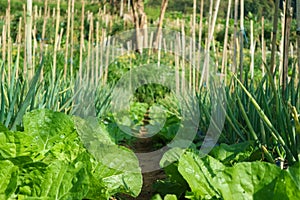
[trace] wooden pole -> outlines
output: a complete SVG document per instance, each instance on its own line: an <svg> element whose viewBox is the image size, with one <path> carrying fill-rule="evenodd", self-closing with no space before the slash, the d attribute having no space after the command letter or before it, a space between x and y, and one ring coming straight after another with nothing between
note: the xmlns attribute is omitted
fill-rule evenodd
<svg viewBox="0 0 300 200"><path fill-rule="evenodd" d="M283 51L284 55L283 65L282 84L282 93L284 100L286 96L285 93L285 92L288 82L288 65L289 47L289 40L290 32L292 17L292 13L291 2L290 0L286 0L286 5L285 22L284 41L284 47Z"/></svg>
<svg viewBox="0 0 300 200"><path fill-rule="evenodd" d="M10 13L11 13L10 9L11 5L11 0L8 0L7 16L6 20L7 28L7 39L8 43L7 47L9 48L7 48L8 54L7 52L8 58L7 56L8 73L8 84L10 84L11 73L12 65L12 42L10 28L11 22L11 18Z"/></svg>
<svg viewBox="0 0 300 200"><path fill-rule="evenodd" d="M229 0L228 3L227 13L226 22L225 32L224 41L223 52L222 63L221 74L223 75L225 71L225 67L228 67L226 66L227 64L227 53L228 37L229 21L230 17L231 5L232 0ZM225 83L226 81L226 75L225 77Z"/></svg>
<svg viewBox="0 0 300 200"><path fill-rule="evenodd" d="M16 75L15 73L16 79L18 79L19 71L19 61L21 48L22 32L21 33L22 27L22 17L20 17L19 20L18 34L17 39L17 43L18 47L17 52L16 67L17 65L16 71Z"/></svg>
<svg viewBox="0 0 300 200"><path fill-rule="evenodd" d="M27 5L26 22L26 56L27 62L26 60L27 66L27 75L29 80L31 80L33 76L32 65L32 32L31 34L32 28L32 0L27 0Z"/></svg>
<svg viewBox="0 0 300 200"><path fill-rule="evenodd" d="M271 70L270 68L271 73L275 73L276 61L277 43L276 45L277 37L278 24L279 10L279 0L275 0L275 10L273 18L273 35L272 42L271 59Z"/></svg>
<svg viewBox="0 0 300 200"><path fill-rule="evenodd" d="M197 0L194 0L193 5L193 16L192 33L192 52L191 56L192 64L192 90L195 95L196 83L196 51L196 16Z"/></svg>
<svg viewBox="0 0 300 200"><path fill-rule="evenodd" d="M297 10L296 8L297 14L297 78L298 76L297 83L300 79L300 0L297 0L296 2Z"/></svg>
<svg viewBox="0 0 300 200"><path fill-rule="evenodd" d="M283 2L283 14L281 18L281 26L282 26L281 30L281 34L280 51L280 56L279 73L279 84L282 85L282 75L283 71L284 55L284 43L285 27L285 17L286 9L285 2Z"/></svg>
<svg viewBox="0 0 300 200"><path fill-rule="evenodd" d="M124 13L124 0L120 0L120 17L122 17Z"/></svg>
<svg viewBox="0 0 300 200"><path fill-rule="evenodd" d="M73 64L74 60L73 60L74 44L74 22L75 24L74 19L74 15L75 11L74 10L75 4L75 0L72 0L71 11L71 28L70 32L71 36L70 43L70 49L71 47L70 52L70 76L72 80L73 76Z"/></svg>
<svg viewBox="0 0 300 200"><path fill-rule="evenodd" d="M84 41L84 21L85 5L84 0L82 0L82 4L81 21L81 26L80 43L80 49L79 66L79 81L80 85L82 81L82 75L83 71L82 66L83 68L83 57Z"/></svg>
<svg viewBox="0 0 300 200"><path fill-rule="evenodd" d="M254 60L255 62L254 55L255 51L254 36L253 18L252 20L251 18L250 22L251 38L250 37L251 43L250 48L251 56L251 60L250 69L251 79L255 78L254 77Z"/></svg>
<svg viewBox="0 0 300 200"><path fill-rule="evenodd" d="M180 46L181 44L181 49L182 55L181 53L182 58L181 63L181 71L182 69L181 76L181 92L185 92L185 48L186 44L185 39L186 41L185 34L185 23L183 20L181 23L181 35L182 35L180 39L181 39Z"/></svg>
<svg viewBox="0 0 300 200"><path fill-rule="evenodd" d="M240 81L243 82L243 61L244 53L243 55L244 41L244 32L245 34L244 25L244 0L241 0L240 3L240 61L239 65L240 73Z"/></svg>
<svg viewBox="0 0 300 200"><path fill-rule="evenodd" d="M234 50L233 63L233 67L232 71L235 75L236 74L237 68L237 38L238 30L237 32L238 28L238 5L239 0L235 0L235 4L234 21L234 39L233 37L234 43Z"/></svg>
<svg viewBox="0 0 300 200"><path fill-rule="evenodd" d="M166 9L168 4L168 0L162 0L161 9L160 13L159 22L157 27L156 36L154 41L154 45L153 45L156 50L159 45L158 43L161 37L162 37L161 34L163 21Z"/></svg>
<svg viewBox="0 0 300 200"><path fill-rule="evenodd" d="M100 43L99 33L100 35L99 30L99 23L97 20L96 25L96 50L95 52L96 56L95 60L96 58L95 69L95 76L96 80L95 78L96 86L99 82L99 66L100 62L99 61L99 55L100 57L99 53Z"/></svg>
<svg viewBox="0 0 300 200"><path fill-rule="evenodd" d="M59 35L60 19L60 0L58 0L57 3L57 9L56 13L57 11L56 19L55 38L54 49L53 58L52 75L52 80L54 81L56 78L56 66L57 58L57 54L59 39Z"/></svg>
<svg viewBox="0 0 300 200"><path fill-rule="evenodd" d="M90 24L89 28L89 32L88 45L88 53L87 57L86 61L87 60L86 70L87 76L86 76L89 80L90 78L92 79L91 82L93 82L93 74L91 78L90 76L92 75L90 74L93 70L92 67L91 62L93 62L92 58L91 54L92 56L92 46L93 30L93 13L90 13L89 18L89 23L90 21L89 26Z"/></svg>
<svg viewBox="0 0 300 200"><path fill-rule="evenodd" d="M220 0L217 0L214 9L213 17L211 22L211 26L208 28L210 29L208 38L207 43L205 55L204 66L206 70L205 71L205 81L208 86L209 83L209 76L210 72L209 68L210 60L209 52L211 43L213 41L213 37L216 21L219 8L220 2ZM214 71L213 73L215 73Z"/></svg>
<svg viewBox="0 0 300 200"><path fill-rule="evenodd" d="M66 80L68 65L68 61L69 45L69 39L70 31L71 15L71 0L68 0L68 9L67 14L68 12L67 21L66 38L65 51L65 55L64 72L64 79Z"/></svg>
<svg viewBox="0 0 300 200"><path fill-rule="evenodd" d="M209 59L210 41L210 36L212 29L212 20L213 4L213 0L210 0L210 4L208 18L208 35L205 42L204 59L203 67L200 82L200 88L203 84L207 84L208 78L208 73L209 73L207 68L208 66Z"/></svg>
<svg viewBox="0 0 300 200"><path fill-rule="evenodd" d="M2 30L2 59L4 63L6 59L6 24L4 24Z"/></svg>
<svg viewBox="0 0 300 200"><path fill-rule="evenodd" d="M198 61L197 65L196 82L196 87L198 91L199 85L199 78L200 68L202 57L202 38L203 22L203 16L204 4L204 0L201 0L200 7L200 16L199 29L199 33L198 50Z"/></svg>
<svg viewBox="0 0 300 200"><path fill-rule="evenodd" d="M262 24L261 42L262 58L262 66L261 64L262 72L263 77L265 73L265 71L264 63L266 63L266 44L264 34L264 17L262 17L261 25Z"/></svg>
<svg viewBox="0 0 300 200"><path fill-rule="evenodd" d="M26 77L28 76L27 69L27 21L26 23L27 19L26 14L27 12L26 5L23 4L23 16L25 20L24 21L24 27L25 31L24 36L24 45L25 43L24 47L23 56L24 56L23 61L23 77L27 78Z"/></svg>

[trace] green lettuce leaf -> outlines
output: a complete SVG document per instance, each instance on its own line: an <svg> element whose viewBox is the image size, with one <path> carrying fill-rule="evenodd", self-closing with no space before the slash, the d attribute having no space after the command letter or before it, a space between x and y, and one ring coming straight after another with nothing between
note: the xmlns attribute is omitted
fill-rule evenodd
<svg viewBox="0 0 300 200"><path fill-rule="evenodd" d="M130 150L123 147L117 145L113 143L109 135L102 127L97 125L94 120L83 120L79 118L75 117L74 120L76 125L76 129L89 153L95 158L95 162L93 162L93 177L94 188L90 190L88 197L95 197L101 194L107 194L126 193L131 195L135 197L140 193L142 185L142 178L141 171L138 160L134 153ZM105 192L102 192L97 189L100 186L105 188Z"/></svg>
<svg viewBox="0 0 300 200"><path fill-rule="evenodd" d="M79 119L60 113L47 110L35 110L25 115L24 120L24 132L15 132L5 129L1 129L0 134L0 177L3 181L0 184L0 199L16 198L21 199L81 199L85 198L96 199L108 199L113 195L117 193L126 193L136 197L140 192L142 185L142 176L138 161L134 153L128 149L116 145L111 139L105 128L94 123L90 124L88 120Z"/></svg>
<svg viewBox="0 0 300 200"><path fill-rule="evenodd" d="M26 166L22 170L22 175L23 182L20 188L18 196L19 198L29 199L27 198L37 197L41 199L81 199L85 196L88 191L89 184L88 173L85 168L85 164L81 162L77 162L72 164L62 161L57 160L48 165L39 162L37 163L32 163Z"/></svg>
<svg viewBox="0 0 300 200"><path fill-rule="evenodd" d="M247 142L249 141L245 142L229 145L223 143L218 146L214 147L210 153L208 154L220 161L224 164L227 165L231 165L237 162L245 161L250 159L252 154L256 151L255 150L253 142Z"/></svg>
<svg viewBox="0 0 300 200"><path fill-rule="evenodd" d="M291 167L291 169L287 171L282 170L276 166L277 165L261 162L241 162L231 167L227 167L217 160L210 156L208 156L201 158L195 153L187 152L180 159L178 169L191 188L191 192L188 197L192 199L212 199L216 198L229 199L261 199L265 198L276 199L294 199L299 196L299 180L300 172L298 167Z"/></svg>
<svg viewBox="0 0 300 200"><path fill-rule="evenodd" d="M7 160L3 161L0 161L0 184L0 199L6 199L10 198L15 191L17 187L18 175L18 167L14 166L15 165L11 162Z"/></svg>
<svg viewBox="0 0 300 200"><path fill-rule="evenodd" d="M6 159L11 157L15 157L16 155L16 147L15 140L13 134L10 133L10 131L6 131L4 132L0 132L0 159Z"/></svg>
<svg viewBox="0 0 300 200"><path fill-rule="evenodd" d="M75 131L74 124L72 118L62 113L50 111L51 110L36 110L25 115L23 119L24 127L24 135L27 134L33 138L30 146L34 148L33 155L35 161L45 159L47 156L50 163L52 159L66 160L72 162L84 149Z"/></svg>

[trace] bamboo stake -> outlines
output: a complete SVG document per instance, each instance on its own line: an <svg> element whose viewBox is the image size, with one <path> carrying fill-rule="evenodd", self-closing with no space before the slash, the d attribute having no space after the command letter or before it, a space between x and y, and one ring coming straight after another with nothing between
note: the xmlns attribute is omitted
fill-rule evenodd
<svg viewBox="0 0 300 200"><path fill-rule="evenodd" d="M266 45L264 37L264 17L262 17L262 22L261 20L262 26L262 31L261 36L262 34L261 38L262 36L261 41L262 48L261 46L262 50L261 48L262 52L262 62L263 60L262 64L261 69L262 67L262 76L264 76L265 72L264 63L266 63Z"/></svg>
<svg viewBox="0 0 300 200"><path fill-rule="evenodd" d="M91 38L91 77L92 75L91 80L92 84L96 85L98 83L94 82L96 81L95 77L96 79L95 72L95 63L96 65L95 56L95 47L96 49L94 34L95 36L94 20L93 14L92 16L92 20L91 18L92 23L91 27L92 31Z"/></svg>
<svg viewBox="0 0 300 200"><path fill-rule="evenodd" d="M160 15L158 24L157 29L156 36L154 41L154 45L153 45L156 50L158 46L159 45L158 43L162 36L161 37L162 31L162 25L166 9L168 4L168 0L162 0Z"/></svg>
<svg viewBox="0 0 300 200"><path fill-rule="evenodd" d="M281 36L280 54L280 58L279 71L279 82L281 86L282 84L282 74L283 70L284 56L284 42L285 26L285 17L286 9L285 2L283 2L283 11L281 21L281 27L282 25L281 34L282 38Z"/></svg>
<svg viewBox="0 0 300 200"><path fill-rule="evenodd" d="M27 5L23 4L23 15L25 20L24 21L24 27L25 31L24 36L24 49L23 53L24 51L23 68L23 77L25 77L25 79L28 75L27 70L27 44L26 46L27 42L27 24L26 20L27 22L26 13L26 6Z"/></svg>
<svg viewBox="0 0 300 200"><path fill-rule="evenodd" d="M50 13L50 7L48 10L48 0L45 0L44 3L44 12L43 25L41 38L40 43L40 58L42 59L43 54L43 50L45 39L46 28L48 16L49 11ZM41 75L40 73L41 79L42 82L43 78L43 67L41 70Z"/></svg>
<svg viewBox="0 0 300 200"><path fill-rule="evenodd" d="M83 73L82 69L83 65L82 67L83 56L84 40L84 16L85 10L84 12L85 7L84 0L80 1L82 2L82 6L81 19L81 28L80 45L80 50L79 67L79 82L81 85L82 81L82 71Z"/></svg>
<svg viewBox="0 0 300 200"><path fill-rule="evenodd" d="M93 35L92 37L93 29L93 13L90 13L89 17L90 19L89 18L90 23L89 30L88 48L87 63L87 78L91 78L90 77L91 74L90 74L92 70L91 63L92 59L91 61L92 44L92 39ZM92 81L93 83L93 80Z"/></svg>
<svg viewBox="0 0 300 200"><path fill-rule="evenodd" d="M71 11L71 36L70 47L71 45L70 54L70 74L72 80L73 77L73 61L74 63L73 59L74 43L74 14L75 0L72 0Z"/></svg>
<svg viewBox="0 0 300 200"><path fill-rule="evenodd" d="M27 12L26 16L27 21L26 26L26 47L27 61L28 79L31 80L33 76L32 65L32 39L31 35L32 27L32 0L27 0Z"/></svg>
<svg viewBox="0 0 300 200"><path fill-rule="evenodd" d="M127 7L127 12L129 13L131 9L130 10L131 6L131 0L128 0Z"/></svg>
<svg viewBox="0 0 300 200"><path fill-rule="evenodd" d="M153 31L151 31L150 36L149 44L148 49L148 55L147 64L151 63L150 62L151 55L153 42L154 35Z"/></svg>
<svg viewBox="0 0 300 200"><path fill-rule="evenodd" d="M175 72L176 88L176 94L179 94L180 90L180 82L179 71L180 67L179 58L180 53L179 52L179 42L175 42L174 46L175 52ZM178 33L176 36L176 40L174 41L180 41L180 37Z"/></svg>
<svg viewBox="0 0 300 200"><path fill-rule="evenodd" d="M192 33L192 55L191 53L192 59L192 71L193 69L192 76L192 88L193 94L195 94L196 86L196 60L195 62L196 56L196 13L197 1L195 0L193 2L193 16Z"/></svg>
<svg viewBox="0 0 300 200"><path fill-rule="evenodd" d="M10 13L11 7L11 0L8 0L7 16L7 30L8 40L11 36L10 29L11 16L10 15L11 11Z"/></svg>
<svg viewBox="0 0 300 200"><path fill-rule="evenodd" d="M54 81L56 78L56 66L57 58L57 54L59 39L59 34L58 36L59 32L60 12L60 0L58 0L57 3L57 11L56 20L55 37L54 50L53 54L53 58L52 75L52 80Z"/></svg>
<svg viewBox="0 0 300 200"><path fill-rule="evenodd" d="M11 73L12 63L11 65L12 61L12 44L10 28L11 21L10 10L11 5L10 0L8 0L7 17L6 21L7 27L7 35L8 43L7 47L8 53L7 61L8 67L8 84L10 84Z"/></svg>
<svg viewBox="0 0 300 200"><path fill-rule="evenodd" d="M295 77L296 77L295 81L295 85L298 85L300 80L300 68L299 61L300 57L299 56L299 52L300 48L297 48L300 46L299 43L300 41L297 39L296 43L297 47L296 52L297 50L297 62L295 68L296 66L296 73Z"/></svg>
<svg viewBox="0 0 300 200"><path fill-rule="evenodd" d="M100 41L99 36L100 32L99 34L99 23L97 20L96 25L96 56L95 60L96 58L95 68L96 84L100 83L99 82L99 50L100 46L99 45Z"/></svg>
<svg viewBox="0 0 300 200"><path fill-rule="evenodd" d="M162 40L162 36L160 33L158 40L158 64L157 62L158 65L156 66L160 67L161 57L161 52Z"/></svg>
<svg viewBox="0 0 300 200"><path fill-rule="evenodd" d="M2 58L4 63L2 64L5 64L6 60L5 61L6 57L6 52L7 54L6 49L6 45L7 47L6 42L7 44L6 37L6 25L7 27L6 22L3 26L2 33L2 38L3 42L2 49ZM2 78L2 81L6 80L5 79L6 70L5 69L2 75L1 74Z"/></svg>
<svg viewBox="0 0 300 200"><path fill-rule="evenodd" d="M111 48L110 45L111 41L111 37L109 36L108 35L107 41L106 45L107 43L106 54L105 67L104 82L104 86L107 82L108 72L109 59L110 51Z"/></svg>
<svg viewBox="0 0 300 200"><path fill-rule="evenodd" d="M199 30L199 51L201 50L202 46L201 44L202 40L203 24L203 20L204 4L204 0L201 0L200 9L200 15Z"/></svg>
<svg viewBox="0 0 300 200"><path fill-rule="evenodd" d="M106 36L106 32L105 29L102 29L101 43L100 48L100 76L102 80L102 85L104 85L104 75L103 64L104 62L103 63L104 55L104 43L105 45L104 41L105 42L104 40Z"/></svg>
<svg viewBox="0 0 300 200"><path fill-rule="evenodd" d="M290 42L290 48L289 46L291 56L290 57L293 61L294 59L294 46L292 42ZM294 69L294 62L292 62L291 65L291 69ZM290 81L290 77L288 77L288 83Z"/></svg>
<svg viewBox="0 0 300 200"><path fill-rule="evenodd" d="M18 44L17 51L16 66L17 66L16 70L16 74L15 75L16 79L18 79L19 71L19 61L21 48L22 32L21 34L22 26L22 17L20 17L19 20L18 34L17 37L17 46Z"/></svg>
<svg viewBox="0 0 300 200"><path fill-rule="evenodd" d="M198 61L197 65L196 82L196 87L197 91L199 87L199 75L201 62L202 54L202 34L203 26L202 28L203 24L203 16L204 4L204 0L201 0L200 7L200 15L199 30L198 53Z"/></svg>
<svg viewBox="0 0 300 200"><path fill-rule="evenodd" d="M297 20L297 66L296 70L298 79L296 79L297 81L296 85L300 79L300 1L298 0L296 2Z"/></svg>
<svg viewBox="0 0 300 200"><path fill-rule="evenodd" d="M56 10L57 9L53 8L52 18L55 18L56 16ZM54 27L54 22L53 25Z"/></svg>
<svg viewBox="0 0 300 200"><path fill-rule="evenodd" d="M253 19L251 19L250 22L250 28L251 34L250 38L251 42L250 48L251 56L251 60L250 69L251 79L255 78L254 77L254 55L255 51L254 38L254 32L253 23Z"/></svg>
<svg viewBox="0 0 300 200"><path fill-rule="evenodd" d="M191 38L189 42L190 43L189 46L189 56L188 54L190 62L189 63L189 91L192 91L193 75L192 77L193 73L193 67L192 62L193 56L192 58L193 48L193 41Z"/></svg>
<svg viewBox="0 0 300 200"><path fill-rule="evenodd" d="M220 3L220 0L217 0L214 8L214 12L213 17L211 22L211 26L209 28L209 34L207 42L206 50L205 54L204 67L206 69L205 72L205 79L207 86L209 83L209 77L210 71L209 67L210 59L209 52L212 39L213 41L213 37L216 21L218 12Z"/></svg>
<svg viewBox="0 0 300 200"><path fill-rule="evenodd" d="M37 33L37 29L36 26L37 28L38 13L38 9L37 5L34 6L33 23L33 29L31 34L32 34L33 41L32 58L32 66L33 76L35 72L35 64L37 48L37 41L36 37Z"/></svg>
<svg viewBox="0 0 300 200"><path fill-rule="evenodd" d="M277 37L278 21L279 13L279 0L275 0L275 10L273 18L273 34L272 43L271 60L271 70L270 68L271 73L275 73L276 61L276 57L277 47L276 43Z"/></svg>
<svg viewBox="0 0 300 200"><path fill-rule="evenodd" d="M282 93L284 100L286 97L285 92L288 82L288 65L289 47L289 42L290 32L292 17L292 13L291 2L290 0L286 0L286 5L285 22L284 41L284 47L283 51L284 55L283 69L282 80Z"/></svg>
<svg viewBox="0 0 300 200"><path fill-rule="evenodd" d="M6 24L4 24L2 30L2 59L4 63L6 59Z"/></svg>
<svg viewBox="0 0 300 200"><path fill-rule="evenodd" d="M65 51L65 55L64 72L64 80L66 80L67 73L68 67L68 61L69 45L69 38L70 32L71 10L71 0L68 0L68 7L67 14L68 12L67 21L66 38Z"/></svg>
<svg viewBox="0 0 300 200"><path fill-rule="evenodd" d="M181 57L182 55L181 67L182 71L181 82L181 92L185 92L185 45L186 47L185 42L185 32L184 21L182 21L181 26L181 36L182 34L181 41L181 49L182 53Z"/></svg>
<svg viewBox="0 0 300 200"><path fill-rule="evenodd" d="M124 7L124 0L120 0L120 17L124 16L123 15Z"/></svg>
<svg viewBox="0 0 300 200"><path fill-rule="evenodd" d="M235 0L235 4L234 21L234 39L233 37L234 43L234 50L233 63L233 67L232 71L235 75L236 74L237 68L237 38L238 30L237 32L238 26L238 5L239 0Z"/></svg>
<svg viewBox="0 0 300 200"><path fill-rule="evenodd" d="M213 0L210 0L210 5L208 17L208 35L206 39L205 44L204 59L203 68L200 81L200 87L202 86L203 82L206 84L208 77L208 73L209 73L207 68L208 66L208 64L206 64L208 61L209 57L210 43L209 38L210 40L210 34L212 30L211 31L212 21L213 4Z"/></svg>
<svg viewBox="0 0 300 200"><path fill-rule="evenodd" d="M57 47L58 45L57 50L60 51L61 49L61 43L64 29L63 31L63 27L62 29L61 27L60 32L58 39L58 43Z"/></svg>
<svg viewBox="0 0 300 200"><path fill-rule="evenodd" d="M243 62L244 56L243 52L244 44L244 32L245 34L244 25L244 0L239 1L241 2L240 7L240 64L239 62L240 68L239 66L240 70L240 81L243 82Z"/></svg>
<svg viewBox="0 0 300 200"><path fill-rule="evenodd" d="M36 55L35 57L37 48L36 32L36 27L34 24L34 27L32 31L33 45L32 56L33 54L32 59L32 70L34 74L35 71L35 61Z"/></svg>
<svg viewBox="0 0 300 200"><path fill-rule="evenodd" d="M221 73L223 75L225 71L225 67L227 67L227 53L228 37L229 22L231 9L231 4L232 0L229 0L228 3L227 13L226 22L224 41L223 52L222 60ZM226 81L226 75L225 77L225 83Z"/></svg>

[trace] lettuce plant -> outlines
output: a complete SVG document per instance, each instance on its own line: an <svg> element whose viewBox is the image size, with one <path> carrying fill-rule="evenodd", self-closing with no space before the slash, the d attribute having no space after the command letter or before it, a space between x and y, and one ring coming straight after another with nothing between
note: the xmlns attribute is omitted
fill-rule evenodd
<svg viewBox="0 0 300 200"><path fill-rule="evenodd" d="M130 150L118 146L113 143L105 129L97 128L93 134L83 133L83 125L87 126L87 122L80 118L68 116L64 114L47 110L38 110L25 115L23 119L24 131L11 131L0 125L0 199L108 199L117 193L126 193L134 197L140 193L142 185L142 180L141 171L138 164L138 160ZM100 150L102 145L107 145L106 151L111 150L104 157ZM131 157L128 162L121 159L116 155L127 155ZM87 135L94 140L84 140L89 142L89 146L84 142L82 137ZM118 168L113 166L108 165L110 159L116 165L123 166ZM91 131L85 127L86 132ZM75 121L79 126L75 126Z"/></svg>

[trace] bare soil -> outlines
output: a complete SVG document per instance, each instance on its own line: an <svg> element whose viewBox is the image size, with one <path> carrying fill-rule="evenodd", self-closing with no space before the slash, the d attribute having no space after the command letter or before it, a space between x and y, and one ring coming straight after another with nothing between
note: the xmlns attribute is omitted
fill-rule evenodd
<svg viewBox="0 0 300 200"><path fill-rule="evenodd" d="M139 157L138 155L138 157L142 171L143 179L143 183L142 190L139 196L135 198L125 195L123 195L121 199L128 200L150 200L150 199L155 193L155 192L152 186L157 180L161 180L166 178L166 176L163 170L158 168L161 157L148 157L150 158L144 157ZM133 149L135 153L146 153L154 151L152 138L139 138L135 143L133 146ZM141 129L141 134L146 134L146 130L143 126ZM150 170L151 169L159 169L154 171Z"/></svg>
<svg viewBox="0 0 300 200"><path fill-rule="evenodd" d="M150 200L150 199L155 193L155 192L152 186L157 180L161 180L166 178L166 176L163 170L159 168L159 162L161 159L161 155L157 156L144 156L137 153L147 153L152 152L155 150L152 138L147 138L149 137L142 138L148 134L147 130L145 127L149 122L150 121L149 114L149 110L145 113L144 117L144 121L143 119L144 126L142 126L139 132L139 136L140 136L131 148L137 155L142 170L143 180L143 184L141 192L138 197L134 198L127 195L123 195L122 194L121 199L128 200ZM157 169L156 171L152 170L150 169Z"/></svg>

